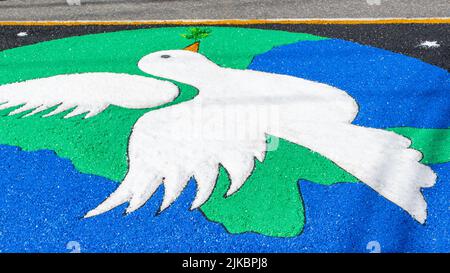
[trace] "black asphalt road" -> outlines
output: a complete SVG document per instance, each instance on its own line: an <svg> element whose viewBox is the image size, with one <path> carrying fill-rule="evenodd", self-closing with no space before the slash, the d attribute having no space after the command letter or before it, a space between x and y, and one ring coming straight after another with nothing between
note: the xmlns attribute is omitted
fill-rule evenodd
<svg viewBox="0 0 450 273"><path fill-rule="evenodd" d="M271 25L239 26L240 27L246 27L283 30L294 32L303 32L333 38L338 38L376 47L422 59L424 61L441 67L450 71L450 25L446 24L397 24L375 25L294 25L270 24ZM71 36L106 32L131 29L159 27L154 25L131 26L127 25L121 26L102 26L85 25L81 26L0 26L0 50L2 50L34 43ZM437 41L440 47L434 48L428 48L420 47L419 44L424 41ZM27 32L28 36L20 37L17 34L21 32Z"/></svg>
<svg viewBox="0 0 450 273"><path fill-rule="evenodd" d="M81 0L81 6L69 6L65 0L6 0L0 2L0 20L158 20L181 19L213 19L288 18L376 18L399 17L450 17L450 5L448 0ZM73 2L78 0L69 0Z"/></svg>

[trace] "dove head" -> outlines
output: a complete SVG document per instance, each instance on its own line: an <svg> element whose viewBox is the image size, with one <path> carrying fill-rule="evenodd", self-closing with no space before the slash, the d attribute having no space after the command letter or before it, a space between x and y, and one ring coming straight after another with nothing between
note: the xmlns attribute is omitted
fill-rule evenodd
<svg viewBox="0 0 450 273"><path fill-rule="evenodd" d="M190 50L168 50L166 51L158 51L145 56L139 61L138 66L143 72L156 76L169 79L196 86L201 84L202 79L214 77L221 68L201 54Z"/></svg>

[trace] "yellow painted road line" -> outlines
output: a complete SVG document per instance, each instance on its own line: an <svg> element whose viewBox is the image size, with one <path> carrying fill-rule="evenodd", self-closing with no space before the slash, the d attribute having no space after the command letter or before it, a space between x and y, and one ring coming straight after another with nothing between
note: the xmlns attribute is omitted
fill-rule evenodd
<svg viewBox="0 0 450 273"><path fill-rule="evenodd" d="M237 19L215 20L162 20L140 21L0 21L0 26L12 26L16 25L21 26L66 26L89 25L247 25L270 24L323 24L349 25L356 24L450 24L450 18L395 18L373 19L367 19Z"/></svg>

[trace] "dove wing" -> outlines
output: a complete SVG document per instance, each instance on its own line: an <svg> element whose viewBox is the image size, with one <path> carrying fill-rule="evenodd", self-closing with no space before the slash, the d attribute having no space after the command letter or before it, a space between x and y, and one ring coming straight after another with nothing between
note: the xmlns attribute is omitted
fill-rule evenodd
<svg viewBox="0 0 450 273"><path fill-rule="evenodd" d="M169 82L141 76L116 73L83 73L60 75L8 84L0 86L0 110L20 106L9 113L11 115L28 112L25 116L30 116L50 108L57 107L42 117L52 116L65 111L72 110L63 117L67 118L82 114L87 118L94 116L102 112L110 105L114 105L133 109L154 107L173 101L179 93L177 86Z"/></svg>

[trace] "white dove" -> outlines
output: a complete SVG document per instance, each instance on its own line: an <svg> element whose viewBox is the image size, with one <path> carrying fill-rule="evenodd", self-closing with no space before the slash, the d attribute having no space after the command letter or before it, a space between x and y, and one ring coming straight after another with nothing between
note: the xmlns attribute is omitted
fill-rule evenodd
<svg viewBox="0 0 450 273"><path fill-rule="evenodd" d="M146 113L134 125L128 148L129 170L121 185L100 205L87 213L85 217L96 216L129 201L127 213L137 210L151 197L160 185L164 184L165 193L160 211L170 206L183 190L190 178L194 177L197 183L197 193L191 209L199 208L211 196L218 174L219 166L223 166L228 173L231 183L227 196L233 194L242 186L253 170L255 157L262 162L267 151L266 136L272 135L303 146L324 156L405 210L420 223L424 223L427 216L427 205L420 188L433 186L437 178L431 168L420 163L421 153L410 148L411 140L386 130L361 127L351 124L359 110L357 104L346 92L324 84L290 76L220 67L198 52L198 42L184 50L172 50L155 52L144 57L138 63L139 68L146 73L192 85L199 90L199 95L190 101ZM70 116L91 110L89 117L103 110L110 104L131 108L146 108L167 103L178 95L177 88L170 83L143 77L109 73L90 73L77 75L65 75L0 86L0 101L7 101L6 106L28 103L13 113L34 109L28 116L62 102L58 112L77 106Z"/></svg>
<svg viewBox="0 0 450 273"><path fill-rule="evenodd" d="M240 70L221 67L197 52L198 43L183 50L160 51L148 55L141 59L138 65L142 71L157 76L182 82L196 87L200 94L191 101L148 113L137 121L129 141L129 171L125 179L116 191L95 209L87 213L87 217L100 214L128 201L127 213L134 211L143 205L163 182L165 190L161 210L167 208L179 195L192 175L198 183L197 195L192 205L193 209L202 205L210 195L217 179L219 163L227 170L231 183L227 195L231 195L241 187L253 170L255 157L262 162L266 151L266 135L272 135L306 147L326 157L408 212L420 223L426 222L427 205L421 192L421 187L431 187L436 182L436 175L429 167L419 163L422 156L420 152L409 148L411 141L404 137L388 131L351 125L358 111L357 103L345 92L327 85L294 77L248 70ZM238 126L237 131L254 137L238 137L235 133L227 134L229 130L225 117L235 114L235 119L232 123ZM259 110L276 118L247 117L251 112Z"/></svg>

